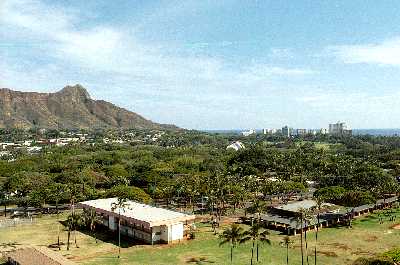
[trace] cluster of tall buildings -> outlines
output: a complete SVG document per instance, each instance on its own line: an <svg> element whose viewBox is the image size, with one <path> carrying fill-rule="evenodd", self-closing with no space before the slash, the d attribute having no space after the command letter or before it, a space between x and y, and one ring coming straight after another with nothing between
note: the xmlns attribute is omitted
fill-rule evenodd
<svg viewBox="0 0 400 265"><path fill-rule="evenodd" d="M299 128L295 129L289 126L285 126L280 129L268 128L263 129L263 134L268 135L274 135L279 134L288 137L294 136L317 135L326 135L341 136L352 135L352 130L343 122L336 122L338 123L329 124L329 129L324 128L318 129L309 129ZM252 130L242 132L242 136L248 136L256 133L256 131L252 129Z"/></svg>

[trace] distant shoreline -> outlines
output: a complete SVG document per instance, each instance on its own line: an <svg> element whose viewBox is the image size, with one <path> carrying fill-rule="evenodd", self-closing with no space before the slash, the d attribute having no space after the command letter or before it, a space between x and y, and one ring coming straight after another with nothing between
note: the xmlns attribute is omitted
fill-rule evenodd
<svg viewBox="0 0 400 265"><path fill-rule="evenodd" d="M393 128L391 129L353 129L353 135L364 135L383 136L400 136L400 128ZM243 131L246 131L246 129L230 129L225 130L199 130L202 131L212 133L219 133L234 134L238 134ZM256 129L256 132L262 132L262 129Z"/></svg>

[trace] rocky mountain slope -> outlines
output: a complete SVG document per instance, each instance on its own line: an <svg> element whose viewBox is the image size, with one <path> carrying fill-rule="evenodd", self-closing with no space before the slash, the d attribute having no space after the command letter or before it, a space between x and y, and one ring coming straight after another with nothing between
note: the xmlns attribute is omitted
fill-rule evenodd
<svg viewBox="0 0 400 265"><path fill-rule="evenodd" d="M0 127L5 128L29 128L34 127L43 128L66 129L75 129L82 128L86 129L105 128L126 128L147 129L178 128L174 126L158 124L146 119L135 113L122 108L118 107L111 103L101 100L97 100L91 99L86 89L79 85L68 86L57 92L53 93L48 93L26 92L15 91L5 88L0 89Z"/></svg>

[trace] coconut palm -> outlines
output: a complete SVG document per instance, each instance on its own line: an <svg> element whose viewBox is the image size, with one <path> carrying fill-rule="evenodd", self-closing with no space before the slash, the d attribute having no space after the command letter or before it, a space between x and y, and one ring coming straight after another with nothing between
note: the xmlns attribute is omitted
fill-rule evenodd
<svg viewBox="0 0 400 265"><path fill-rule="evenodd" d="M316 205L314 209L314 211L317 215L317 223L315 237L314 255L314 265L318 264L317 263L317 251L318 235L320 224L320 215L322 211L323 199L319 197L317 197L316 200Z"/></svg>
<svg viewBox="0 0 400 265"><path fill-rule="evenodd" d="M303 229L304 213L304 209L302 208L300 208L298 213L295 218L297 227L295 228L297 228L300 223L300 233L301 255L301 259L302 263L300 264L304 265L304 257L303 240Z"/></svg>
<svg viewBox="0 0 400 265"><path fill-rule="evenodd" d="M89 228L91 232L95 239L95 240L97 244L97 238L95 233L94 232L96 228L96 225L101 222L101 218L97 215L95 210L93 209L84 209L83 213L83 217L85 225Z"/></svg>
<svg viewBox="0 0 400 265"><path fill-rule="evenodd" d="M289 264L289 252L288 254L289 247L292 243L293 245L293 240L290 240L292 239L288 236L285 236L282 242L281 241L281 245L285 246L286 248L286 261L287 265Z"/></svg>
<svg viewBox="0 0 400 265"><path fill-rule="evenodd" d="M231 244L230 245L230 255L231 265L233 261L233 250L237 245L239 243L243 236L243 229L237 224L231 224L231 226L225 229L221 235L220 234L220 239L222 240L219 245L223 245L227 243Z"/></svg>
<svg viewBox="0 0 400 265"><path fill-rule="evenodd" d="M73 212L68 216L67 221L68 234L67 245L67 250L69 250L70 244L70 240L71 230L72 232L73 230L75 239L74 239L76 247L78 248L76 237L76 229L81 223L82 219L80 214L75 214L77 213Z"/></svg>
<svg viewBox="0 0 400 265"><path fill-rule="evenodd" d="M258 263L259 259L259 242L268 243L266 244L271 244L271 242L268 238L269 234L267 230L263 229L262 228L259 222L254 222L250 229L244 232L243 235L242 240L241 238L240 243L243 243L248 241L252 241L251 256L251 265L253 264L254 250L255 244L256 246L256 259Z"/></svg>
<svg viewBox="0 0 400 265"><path fill-rule="evenodd" d="M309 265L308 248L307 233L308 227L314 223L314 217L313 212L309 209L302 209L302 214L304 223L306 228L304 231L305 250L306 259L307 265Z"/></svg>
<svg viewBox="0 0 400 265"><path fill-rule="evenodd" d="M118 253L118 258L120 258L121 248L121 212L125 212L128 208L129 204L127 199L118 197L116 202L113 202L111 205L111 209L114 213L115 210L118 210L118 248L119 246Z"/></svg>

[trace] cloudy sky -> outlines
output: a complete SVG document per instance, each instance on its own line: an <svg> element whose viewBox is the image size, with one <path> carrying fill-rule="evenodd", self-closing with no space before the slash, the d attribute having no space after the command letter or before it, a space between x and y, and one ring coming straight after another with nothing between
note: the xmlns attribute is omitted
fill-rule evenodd
<svg viewBox="0 0 400 265"><path fill-rule="evenodd" d="M25 91L54 92L69 84L83 84L94 98L107 100L161 123L173 123L181 127L197 129L217 129L279 127L285 124L300 128L318 128L339 120L347 122L352 128L400 128L400 1L351 0L333 1L204 0L157 1L153 0L90 0L86 1L2 0L0 4L0 86Z"/></svg>

